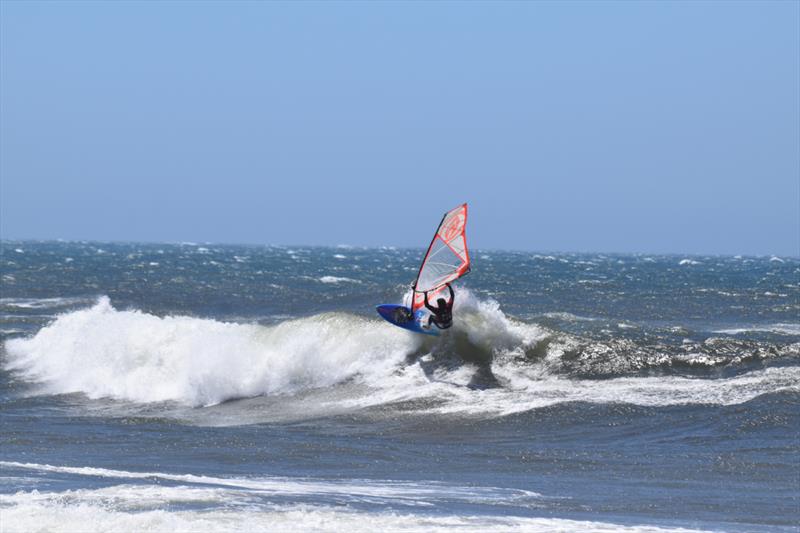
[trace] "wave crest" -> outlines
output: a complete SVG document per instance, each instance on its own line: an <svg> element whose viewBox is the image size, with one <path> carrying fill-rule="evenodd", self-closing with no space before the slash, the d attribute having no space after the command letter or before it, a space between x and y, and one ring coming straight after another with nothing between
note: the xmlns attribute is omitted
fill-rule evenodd
<svg viewBox="0 0 800 533"><path fill-rule="evenodd" d="M27 378L43 383L49 393L82 392L92 398L109 397L140 402L176 401L196 406L214 404L233 398L296 392L305 389L328 386L354 377L391 372L413 348L413 339L399 331L388 330L371 321L350 315L328 314L283 322L274 326L263 326L220 322L215 320L176 316L159 317L138 311L117 311L106 297L101 297L93 307L62 315L30 339L11 339L6 342L7 368Z"/></svg>

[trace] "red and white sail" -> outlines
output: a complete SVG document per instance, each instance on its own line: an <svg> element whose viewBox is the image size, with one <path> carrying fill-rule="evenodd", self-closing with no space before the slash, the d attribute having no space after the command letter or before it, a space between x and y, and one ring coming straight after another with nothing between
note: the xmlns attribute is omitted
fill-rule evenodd
<svg viewBox="0 0 800 533"><path fill-rule="evenodd" d="M424 294L427 290L429 302L435 302L437 296L447 284L468 273L470 269L470 260L466 240L465 231L467 220L467 205L466 203L446 213L439 225L424 258L413 287L412 312L424 306Z"/></svg>

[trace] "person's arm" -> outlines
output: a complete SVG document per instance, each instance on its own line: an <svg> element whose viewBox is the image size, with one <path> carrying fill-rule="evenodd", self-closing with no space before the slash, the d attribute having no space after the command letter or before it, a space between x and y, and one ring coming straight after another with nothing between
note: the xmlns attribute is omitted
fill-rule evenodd
<svg viewBox="0 0 800 533"><path fill-rule="evenodd" d="M450 294L450 298L448 303L447 306L448 310L452 310L452 309L454 302L454 291L451 285L448 282L447 286L449 290Z"/></svg>
<svg viewBox="0 0 800 533"><path fill-rule="evenodd" d="M424 304L426 308L432 312L436 312L435 308L431 306L428 300L428 291L424 291Z"/></svg>

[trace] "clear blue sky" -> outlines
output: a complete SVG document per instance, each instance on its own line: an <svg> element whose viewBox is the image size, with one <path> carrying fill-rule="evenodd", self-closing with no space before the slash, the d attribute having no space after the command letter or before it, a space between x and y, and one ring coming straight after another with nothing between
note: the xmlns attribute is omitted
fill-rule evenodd
<svg viewBox="0 0 800 533"><path fill-rule="evenodd" d="M9 238L424 246L443 212L464 200L471 204L469 235L472 247L568 251L800 254L800 2L622 2L404 3L24 2L0 1L0 237Z"/></svg>

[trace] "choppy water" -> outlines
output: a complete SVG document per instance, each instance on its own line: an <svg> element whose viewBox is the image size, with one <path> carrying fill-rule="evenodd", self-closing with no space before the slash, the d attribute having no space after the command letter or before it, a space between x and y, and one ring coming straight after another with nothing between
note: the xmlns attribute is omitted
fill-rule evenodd
<svg viewBox="0 0 800 533"><path fill-rule="evenodd" d="M374 314L374 305L400 301L416 270L421 250L232 246L6 242L2 244L0 415L0 530L5 531L182 531L383 530L426 531L450 528L478 531L666 530L797 531L800 509L800 259L785 257L690 257L473 251L473 273L458 284L454 328L437 340L394 328Z"/></svg>

